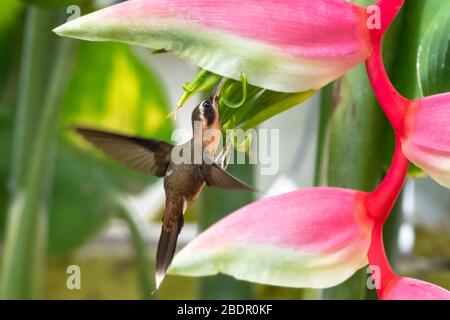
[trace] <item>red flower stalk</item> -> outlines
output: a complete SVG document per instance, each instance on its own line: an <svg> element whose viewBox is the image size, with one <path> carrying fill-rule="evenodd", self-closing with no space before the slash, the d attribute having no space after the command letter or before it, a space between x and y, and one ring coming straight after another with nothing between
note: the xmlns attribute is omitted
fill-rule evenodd
<svg viewBox="0 0 450 320"><path fill-rule="evenodd" d="M450 292L437 286L420 280L398 276L391 268L385 253L382 235L383 225L391 209L386 206L392 203L391 198L400 190L397 185L399 181L396 177L406 174L407 162L405 156L428 173L437 181L448 188L450 183L450 97L448 93L425 98L412 101L402 96L394 87L388 77L382 59L382 42L384 34L403 4L403 0L382 0L378 2L381 7L388 2L396 4L382 8L382 27L378 30L372 30L371 35L373 48L366 65L370 81L379 102L394 130L396 135L396 154L388 175L382 183L368 198L368 207L380 216L375 217L370 248L368 253L369 263L372 267L372 273L374 277L379 277L380 286L376 288L379 298L384 300L403 299L450 299Z"/></svg>
<svg viewBox="0 0 450 320"><path fill-rule="evenodd" d="M410 100L402 96L395 88L387 76L382 57L382 44L383 36L390 22L401 8L394 6L381 7L382 21L382 28L378 30L371 30L371 36L373 49L366 63L369 78L376 96L395 132L401 139L403 152L408 159L427 173L435 180L445 187L450 188L450 92L414 100ZM393 2L389 0L383 0L379 2L380 6L387 2ZM395 0L400 7L403 0Z"/></svg>
<svg viewBox="0 0 450 320"><path fill-rule="evenodd" d="M389 170L385 178L376 190L369 194L367 198L367 206L369 213L374 219L374 225L372 231L371 244L368 253L369 264L372 268L373 278L379 277L379 287L376 288L379 298L384 300L401 299L450 299L450 292L444 289L429 283L415 279L407 278L398 276L392 269L389 263L384 249L382 233L383 226L397 198L406 175L409 162L402 153L400 140L397 137L396 144L396 149L393 161Z"/></svg>

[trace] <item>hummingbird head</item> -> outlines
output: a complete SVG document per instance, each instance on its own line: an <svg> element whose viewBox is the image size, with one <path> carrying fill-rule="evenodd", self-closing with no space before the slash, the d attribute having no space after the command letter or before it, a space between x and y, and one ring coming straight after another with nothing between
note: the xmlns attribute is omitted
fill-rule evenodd
<svg viewBox="0 0 450 320"><path fill-rule="evenodd" d="M202 141L203 148L207 149L211 155L215 154L220 139L221 127L219 107L219 95L225 81L223 78L214 91L213 95L207 99L204 100L193 110L191 118L194 138L201 139L196 141Z"/></svg>
<svg viewBox="0 0 450 320"><path fill-rule="evenodd" d="M220 129L220 121L219 106L218 97L214 96L204 100L193 110L191 119L193 124L198 121L201 125L203 131L211 128L215 128Z"/></svg>
<svg viewBox="0 0 450 320"><path fill-rule="evenodd" d="M202 101L193 111L191 116L193 128L194 130L195 126L194 125L197 121L201 123L202 132L211 129L221 129L220 120L219 105L219 101L220 93L227 79L223 77L214 90L212 96L207 99Z"/></svg>

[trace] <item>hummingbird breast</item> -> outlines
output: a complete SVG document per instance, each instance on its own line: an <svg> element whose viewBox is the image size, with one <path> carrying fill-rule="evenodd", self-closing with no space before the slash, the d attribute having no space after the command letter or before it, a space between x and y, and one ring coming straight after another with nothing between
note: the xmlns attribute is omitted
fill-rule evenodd
<svg viewBox="0 0 450 320"><path fill-rule="evenodd" d="M167 198L176 198L180 197L190 205L196 200L205 185L205 183L200 166L196 164L184 164L186 163L178 164L170 163L164 178L164 187Z"/></svg>

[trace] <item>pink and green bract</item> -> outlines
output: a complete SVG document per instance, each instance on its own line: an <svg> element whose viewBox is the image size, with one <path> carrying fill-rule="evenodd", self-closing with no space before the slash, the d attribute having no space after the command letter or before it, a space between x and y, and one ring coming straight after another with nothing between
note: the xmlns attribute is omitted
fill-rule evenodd
<svg viewBox="0 0 450 320"><path fill-rule="evenodd" d="M404 122L405 130L403 141L403 149L406 156L415 164L420 167L436 181L445 187L450 188L450 94L446 93L416 100L411 102Z"/></svg>
<svg viewBox="0 0 450 320"><path fill-rule="evenodd" d="M371 50L371 41L366 25L367 16L366 9L341 0L245 0L131 0L104 9L71 21L55 29L57 34L81 39L99 41L116 41L139 45L157 50L164 49L190 61L206 70L240 81L242 72L248 75L248 83L264 88L282 92L300 92L321 88L367 58Z"/></svg>
<svg viewBox="0 0 450 320"><path fill-rule="evenodd" d="M350 277L355 271L367 264L367 253L370 243L370 234L373 223L367 216L364 204L366 194L358 191L335 188L311 188L293 192L255 202L231 214L208 229L188 245L176 256L169 273L193 276L199 276L223 273L231 275L239 279L280 286L323 288L336 285Z"/></svg>

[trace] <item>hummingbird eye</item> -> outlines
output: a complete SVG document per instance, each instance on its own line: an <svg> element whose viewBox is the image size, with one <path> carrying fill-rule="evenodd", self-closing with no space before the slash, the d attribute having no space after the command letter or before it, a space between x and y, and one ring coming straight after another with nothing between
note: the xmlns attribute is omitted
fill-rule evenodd
<svg viewBox="0 0 450 320"><path fill-rule="evenodd" d="M210 101L209 100L205 100L207 101L204 101L202 105L204 110L206 110L211 109L212 105Z"/></svg>

